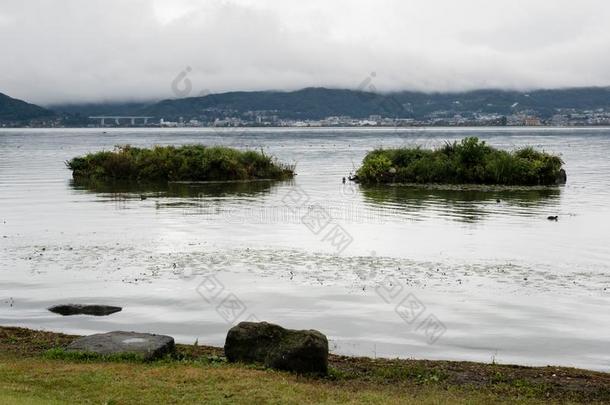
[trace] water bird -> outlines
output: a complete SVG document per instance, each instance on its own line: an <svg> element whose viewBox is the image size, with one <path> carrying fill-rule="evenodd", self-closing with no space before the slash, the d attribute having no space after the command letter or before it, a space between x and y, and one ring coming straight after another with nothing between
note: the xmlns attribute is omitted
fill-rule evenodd
<svg viewBox="0 0 610 405"><path fill-rule="evenodd" d="M547 219L551 221L558 221L558 216L548 216Z"/></svg>

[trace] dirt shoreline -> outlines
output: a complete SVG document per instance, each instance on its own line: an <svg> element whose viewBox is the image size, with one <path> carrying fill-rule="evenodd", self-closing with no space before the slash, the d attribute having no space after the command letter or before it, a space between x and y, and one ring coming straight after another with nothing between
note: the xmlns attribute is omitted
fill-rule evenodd
<svg viewBox="0 0 610 405"><path fill-rule="evenodd" d="M453 361L443 361L387 359L330 355L329 360L330 371L327 377L312 377L294 376L301 381L305 380L312 384L321 384L331 389L364 387L399 394L406 392L421 392L431 388L443 390L458 390L468 395L485 393L507 399L541 401L587 403L610 403L610 373L607 373L555 366L533 367ZM13 360L44 359L47 350L65 346L78 336L51 332L0 326L0 364ZM165 360L179 364L215 361L221 367L231 367L224 360L223 348L178 344L175 359Z"/></svg>

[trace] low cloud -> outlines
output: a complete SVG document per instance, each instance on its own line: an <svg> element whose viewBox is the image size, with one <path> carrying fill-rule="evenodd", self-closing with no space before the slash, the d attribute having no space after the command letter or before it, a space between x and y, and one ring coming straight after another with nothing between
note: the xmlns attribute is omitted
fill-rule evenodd
<svg viewBox="0 0 610 405"><path fill-rule="evenodd" d="M604 0L565 1L561 0L495 0L359 1L338 0L332 1L211 1L182 0L164 1L126 0L3 0L0 4L0 92L41 104L68 102L157 99L177 97L170 86L174 78L187 69L193 95L208 92L272 89L289 90L312 86L356 88L374 71L372 85L379 91L407 90L454 91L482 88L504 88L519 89L610 85L610 28L610 3Z"/></svg>

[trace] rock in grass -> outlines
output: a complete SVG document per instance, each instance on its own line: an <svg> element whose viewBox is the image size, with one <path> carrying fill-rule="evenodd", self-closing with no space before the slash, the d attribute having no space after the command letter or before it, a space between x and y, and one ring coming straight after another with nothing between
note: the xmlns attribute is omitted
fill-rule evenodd
<svg viewBox="0 0 610 405"><path fill-rule="evenodd" d="M141 356L144 360L150 360L158 358L171 353L175 350L175 343L173 338L169 336L152 334L120 331L116 331L102 334L96 334L80 338L72 342L65 350L71 352L92 353L100 355L119 355L132 354L137 356Z"/></svg>
<svg viewBox="0 0 610 405"><path fill-rule="evenodd" d="M85 315L102 316L106 316L121 311L122 307L103 305L92 305L70 304L61 304L63 305L58 305L48 308L49 311L65 316L84 314Z"/></svg>
<svg viewBox="0 0 610 405"><path fill-rule="evenodd" d="M262 363L267 367L301 373L317 373L326 374L328 369L328 342L326 336L315 330L290 330L277 325L264 322L257 323L253 322L242 322L230 329L227 335L224 350L229 362Z"/></svg>

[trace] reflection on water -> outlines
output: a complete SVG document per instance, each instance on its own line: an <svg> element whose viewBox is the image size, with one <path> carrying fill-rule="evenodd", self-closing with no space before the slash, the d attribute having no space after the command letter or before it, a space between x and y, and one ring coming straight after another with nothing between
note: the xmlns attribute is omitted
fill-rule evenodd
<svg viewBox="0 0 610 405"><path fill-rule="evenodd" d="M95 181L86 179L70 180L70 186L76 190L84 190L101 194L116 195L122 198L153 196L158 197L188 198L206 196L214 197L237 196L252 196L263 193L268 193L277 182L272 180L250 181L204 182L157 182L153 183L149 182L107 181Z"/></svg>
<svg viewBox="0 0 610 405"><path fill-rule="evenodd" d="M367 203L380 206L386 211L416 219L423 219L431 215L440 216L459 221L470 222L480 221L492 214L503 215L537 216L558 206L561 193L560 187L504 187L500 188L467 186L437 186L425 187L418 185L381 185L361 187L361 189Z"/></svg>
<svg viewBox="0 0 610 405"><path fill-rule="evenodd" d="M122 181L118 182L82 180L72 180L70 182L71 189L93 193L97 196L97 201L114 203L117 209L128 209L127 200L154 200L155 209L169 209L173 208L190 209L189 214L208 214L212 212L218 213L217 204L228 199L249 199L259 197L269 193L279 183L290 184L291 180L280 182L271 180L251 181L205 182L130 182Z"/></svg>

